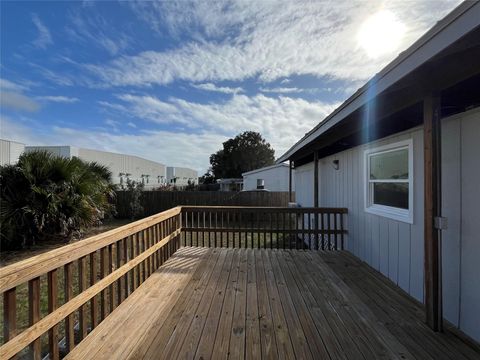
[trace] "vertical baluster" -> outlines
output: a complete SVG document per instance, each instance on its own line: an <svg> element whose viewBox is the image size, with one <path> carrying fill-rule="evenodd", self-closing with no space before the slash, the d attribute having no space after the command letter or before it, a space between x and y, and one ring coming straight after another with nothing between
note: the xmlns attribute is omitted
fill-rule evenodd
<svg viewBox="0 0 480 360"><path fill-rule="evenodd" d="M269 213L269 224L270 246L271 250L273 247L273 235L272 231L273 227L272 218L273 216L272 209Z"/></svg>
<svg viewBox="0 0 480 360"><path fill-rule="evenodd" d="M107 266L108 268L107 259L107 249L104 247L100 249L100 278L103 279L107 274ZM106 289L100 292L100 319L103 321L107 315L107 293L106 295L107 290Z"/></svg>
<svg viewBox="0 0 480 360"><path fill-rule="evenodd" d="M256 214L256 220L257 228L256 232L257 236L257 249L260 249L261 245L261 232L260 215L260 211L257 211Z"/></svg>
<svg viewBox="0 0 480 360"><path fill-rule="evenodd" d="M69 302L73 297L73 263L69 263L64 266L64 293L65 303ZM67 353L73 350L74 346L74 316L72 312L65 319L65 337Z"/></svg>
<svg viewBox="0 0 480 360"><path fill-rule="evenodd" d="M232 248L236 248L236 246L241 247L241 242L240 237L239 235L238 244L237 246L236 241L236 235L235 226L238 226L238 230L239 234L241 230L240 219L240 213L239 213L234 210L229 210L228 215L229 213L229 217L231 224L231 225L227 227L233 231L231 231L232 241ZM228 242L227 246L229 247L230 245Z"/></svg>
<svg viewBox="0 0 480 360"><path fill-rule="evenodd" d="M97 304L98 296L93 296L90 302L91 320L91 328L93 329L97 326L98 322L98 309ZM90 285L92 286L96 283L97 277L97 269L96 252L94 252L90 254Z"/></svg>
<svg viewBox="0 0 480 360"><path fill-rule="evenodd" d="M334 232L335 230L334 236L335 250L338 250L338 236L337 219L337 213L335 213L333 214L334 218Z"/></svg>
<svg viewBox="0 0 480 360"><path fill-rule="evenodd" d="M203 224L202 239L202 246L205 246L205 234L206 222L205 211L206 210L202 211L203 220Z"/></svg>
<svg viewBox="0 0 480 360"><path fill-rule="evenodd" d="M4 331L4 342L8 341L15 337L17 332L17 324L16 317L17 319L16 302L16 288L12 288L4 292L3 297L3 317L4 325L3 323Z"/></svg>
<svg viewBox="0 0 480 360"><path fill-rule="evenodd" d="M123 249L124 249L123 244L124 239L122 239L116 242L116 268L118 269L124 264L123 259L123 254L124 256ZM117 280L117 304L120 305L123 301L124 300L123 295L125 290L124 287L124 276Z"/></svg>
<svg viewBox="0 0 480 360"><path fill-rule="evenodd" d="M47 277L48 295L47 293L48 301L48 313L51 313L57 309L58 303L58 282L57 269L48 272ZM59 340L59 327L57 323L48 331L49 353L49 359L54 360L59 360L59 348L58 344Z"/></svg>
<svg viewBox="0 0 480 360"><path fill-rule="evenodd" d="M29 304L29 325L31 326L40 320L40 278L37 277L29 281L28 284L29 298L28 296ZM30 345L31 354L33 359L41 359L41 345L40 338L36 338Z"/></svg>
<svg viewBox="0 0 480 360"><path fill-rule="evenodd" d="M328 236L328 250L331 250L331 218L330 220L331 214L329 213L326 214L327 218Z"/></svg>
<svg viewBox="0 0 480 360"><path fill-rule="evenodd" d="M264 249L266 249L267 233L266 218L267 214L266 212L262 212L262 218L263 236L263 241Z"/></svg>
<svg viewBox="0 0 480 360"><path fill-rule="evenodd" d="M87 289L87 276L86 257L81 257L78 261L78 275L79 293L81 293ZM79 312L79 332L81 341L86 337L87 333L87 310L86 303L80 307Z"/></svg>
<svg viewBox="0 0 480 360"><path fill-rule="evenodd" d="M344 250L344 229L343 218L344 216L342 212L340 215L340 222L341 238L341 250Z"/></svg>
<svg viewBox="0 0 480 360"><path fill-rule="evenodd" d="M208 228L209 226L208 237L208 246L211 247L211 242L212 244L211 237L212 220L212 210L209 210L209 224Z"/></svg>
<svg viewBox="0 0 480 360"><path fill-rule="evenodd" d="M149 246L152 247L156 244L155 238L156 225L154 225L149 229L150 233L149 238L150 239ZM152 258L152 262L151 273L153 273L156 271L157 267L157 261L156 252L150 257ZM181 243L183 247L183 240L181 240ZM182 225L183 223L183 218L182 220ZM181 231L180 235L180 237L182 233Z"/></svg>
<svg viewBox="0 0 480 360"><path fill-rule="evenodd" d="M226 225L227 231L227 235L226 239L227 241L226 245L227 249L229 247L230 239L230 232L228 231L230 227L230 213L227 209L226 216L227 217L226 220L227 224Z"/></svg>
<svg viewBox="0 0 480 360"><path fill-rule="evenodd" d="M324 213L322 212L320 213L321 221L321 249L324 250L325 250L325 230L324 217Z"/></svg>
<svg viewBox="0 0 480 360"><path fill-rule="evenodd" d="M254 211L250 212L251 235L251 247L253 250L254 246Z"/></svg>
<svg viewBox="0 0 480 360"><path fill-rule="evenodd" d="M217 243L218 239L217 240L218 232L218 211L215 211L215 247L219 246L218 245L218 241Z"/></svg>
<svg viewBox="0 0 480 360"><path fill-rule="evenodd" d="M132 240L131 255L130 259L135 259L138 254L137 236L138 234L136 233L132 235ZM133 268L132 293L138 286L138 265Z"/></svg>
<svg viewBox="0 0 480 360"><path fill-rule="evenodd" d="M108 265L107 274L113 273L115 264L114 258L114 255L113 244L108 245ZM115 302L115 283L112 283L109 287L109 307L111 313L115 308L116 307Z"/></svg>
<svg viewBox="0 0 480 360"><path fill-rule="evenodd" d="M221 228L222 230L220 234L220 243L221 241L220 247L223 247L224 243L224 213L225 212L221 211Z"/></svg>
<svg viewBox="0 0 480 360"><path fill-rule="evenodd" d="M308 249L311 250L312 248L312 214L310 213L308 213ZM302 244L302 248L304 248L304 244ZM315 233L314 238L316 234L317 233ZM315 213L316 212L312 213L315 214Z"/></svg>
<svg viewBox="0 0 480 360"><path fill-rule="evenodd" d="M286 231L286 226L285 213L283 212L281 213L282 223L282 229L283 235L282 233L283 247L284 251L286 248L286 241L288 238L289 244L288 248L290 249L290 243L291 243L289 234Z"/></svg>
<svg viewBox="0 0 480 360"><path fill-rule="evenodd" d="M194 220L194 217L193 212L194 211L190 212L190 224L189 224L191 229L190 234L190 246L194 246L193 237Z"/></svg>
<svg viewBox="0 0 480 360"><path fill-rule="evenodd" d="M130 241L131 237L129 236L123 239L123 259L125 264L129 261L128 257L129 253L129 249ZM130 292L129 286L130 282L129 280L131 276L131 272L129 270L124 276L124 294L123 299L124 299L129 296Z"/></svg>
<svg viewBox="0 0 480 360"><path fill-rule="evenodd" d="M273 229L274 235L275 233L276 248L279 249L280 247L279 235L278 230L278 211L276 210L271 214L274 215Z"/></svg>

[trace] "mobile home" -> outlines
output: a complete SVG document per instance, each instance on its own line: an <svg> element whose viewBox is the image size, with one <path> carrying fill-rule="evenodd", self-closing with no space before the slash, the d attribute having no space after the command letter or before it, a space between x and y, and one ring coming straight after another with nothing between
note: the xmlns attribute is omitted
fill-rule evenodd
<svg viewBox="0 0 480 360"><path fill-rule="evenodd" d="M480 201L480 61L480 2L464 2L382 70L337 109L289 149L277 162L290 161L295 170L296 198L300 206L331 207L348 207L348 235L346 241L346 249L380 272L417 300L425 304L426 321L435 330L441 330L443 321L447 320L476 341L480 341L480 213L478 209Z"/></svg>

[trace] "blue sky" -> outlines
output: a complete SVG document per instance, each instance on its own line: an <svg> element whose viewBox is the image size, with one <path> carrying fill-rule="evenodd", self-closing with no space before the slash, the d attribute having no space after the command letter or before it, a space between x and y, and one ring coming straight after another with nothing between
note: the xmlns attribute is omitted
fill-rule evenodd
<svg viewBox="0 0 480 360"><path fill-rule="evenodd" d="M170 165L191 167L203 172L207 169L209 155L219 149L223 141L245 130L259 131L272 144L278 157L372 76L456 6L459 0L431 1L314 1L266 1L178 2L75 2L45 1L1 2L1 60L0 69L1 105L1 137L30 144L69 145L133 154Z"/></svg>

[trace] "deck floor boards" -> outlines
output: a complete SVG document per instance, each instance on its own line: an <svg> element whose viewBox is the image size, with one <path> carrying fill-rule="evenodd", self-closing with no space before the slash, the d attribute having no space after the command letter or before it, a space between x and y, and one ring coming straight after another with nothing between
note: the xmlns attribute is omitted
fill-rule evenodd
<svg viewBox="0 0 480 360"><path fill-rule="evenodd" d="M254 249L197 248L185 247L179 250L118 307L68 355L66 359L227 359L294 359L456 359L467 360L480 359L480 349L449 328L443 333L434 333L424 324L422 306L377 272L346 252Z"/></svg>

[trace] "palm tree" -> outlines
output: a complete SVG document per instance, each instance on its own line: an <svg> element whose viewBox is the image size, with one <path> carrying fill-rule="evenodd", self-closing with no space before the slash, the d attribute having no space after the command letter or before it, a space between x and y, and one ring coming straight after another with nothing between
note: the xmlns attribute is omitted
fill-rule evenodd
<svg viewBox="0 0 480 360"><path fill-rule="evenodd" d="M44 240L60 239L69 241L74 234L100 222L107 215L115 211L111 201L115 195L115 188L111 181L111 174L107 167L94 162L89 163L75 157L71 158L66 158L55 156L46 151L35 151L23 154L16 165L8 165L0 168L0 210L1 242L2 248L18 248L28 246Z"/></svg>

